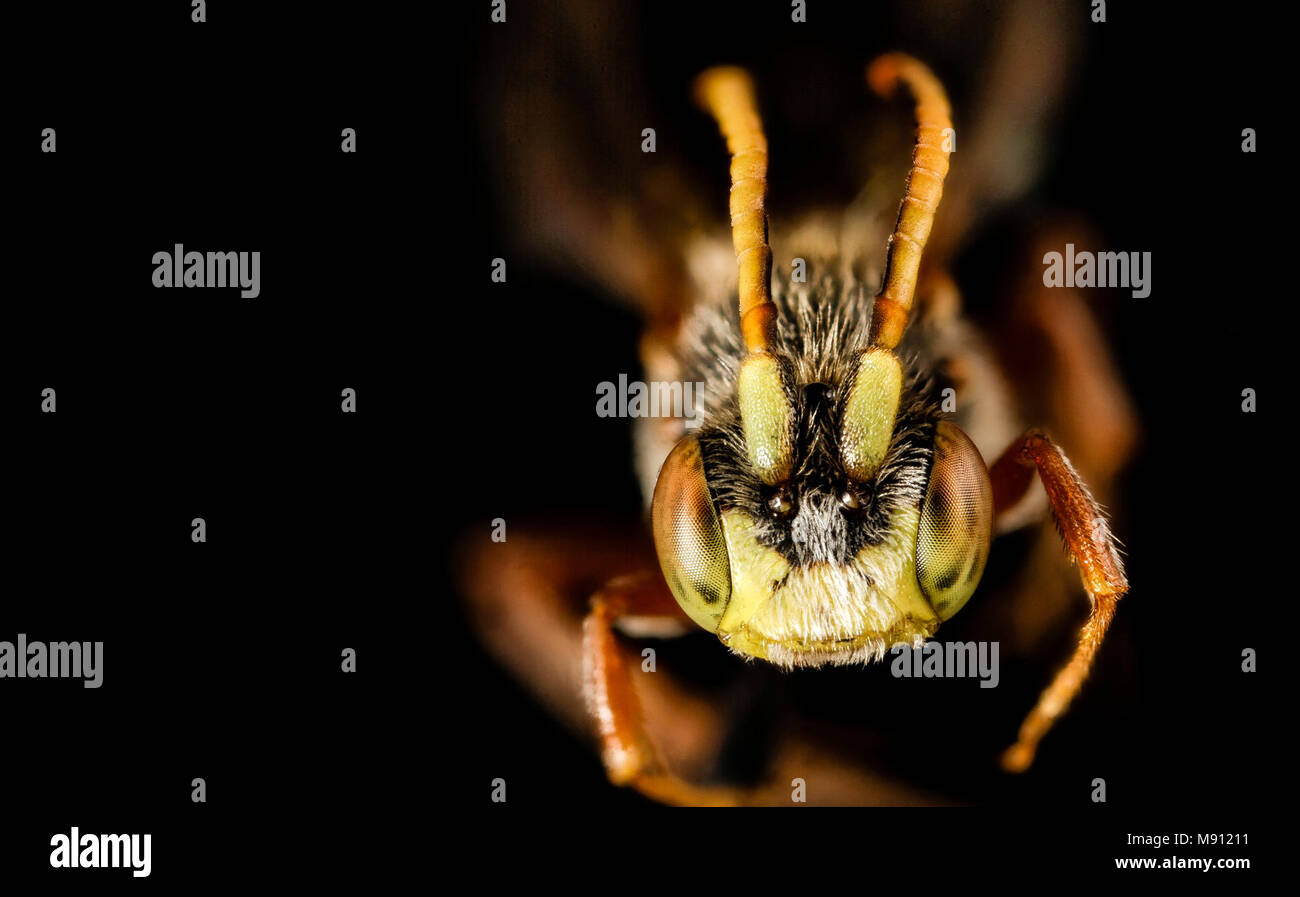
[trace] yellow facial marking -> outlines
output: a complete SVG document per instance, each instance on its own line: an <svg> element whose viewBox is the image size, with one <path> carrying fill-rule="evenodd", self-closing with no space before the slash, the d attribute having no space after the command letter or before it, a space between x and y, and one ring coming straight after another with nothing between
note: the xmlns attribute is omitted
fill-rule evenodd
<svg viewBox="0 0 1300 897"><path fill-rule="evenodd" d="M749 354L741 364L738 383L738 397L743 430L749 459L757 474L764 483L772 485L782 482L790 476L793 464L793 415L783 387L779 363L774 356L762 352Z"/></svg>
<svg viewBox="0 0 1300 897"><path fill-rule="evenodd" d="M869 480L875 474L889 449L901 394L902 370L898 360L891 351L880 349L871 349L861 355L855 380L845 407L841 427L841 458L849 475L860 482Z"/></svg>
<svg viewBox="0 0 1300 897"><path fill-rule="evenodd" d="M916 509L898 513L887 539L878 545L864 547L848 565L821 564L793 568L777 551L757 543L753 523L745 513L731 508L723 513L722 520L731 567L732 595L716 633L731 650L784 666L856 663L878 660L894 643L913 644L935 632L940 621L920 590L916 579L914 551L919 515Z"/></svg>

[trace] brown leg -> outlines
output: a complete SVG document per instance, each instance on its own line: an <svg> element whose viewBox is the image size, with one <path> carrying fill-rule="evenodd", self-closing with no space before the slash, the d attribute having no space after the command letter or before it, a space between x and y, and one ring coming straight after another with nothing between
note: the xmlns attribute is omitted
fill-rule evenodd
<svg viewBox="0 0 1300 897"><path fill-rule="evenodd" d="M853 732L837 732L825 739L794 717L781 726L767 779L746 791L695 787L679 777L704 778L714 766L727 731L728 710L682 685L669 669L643 674L637 653L613 633L664 632L664 625L682 619L670 593L645 577L658 574L652 546L639 525L625 529L607 522L579 529L556 524L511 526L508 543L490 543L485 523L459 546L460 585L472 623L487 650L576 732L593 732L612 779L620 776L656 800L675 803L735 803L790 806L793 777L806 780L808 804L879 805L932 805L947 802L944 797L860 765L867 746L846 747ZM582 597L601 581L609 584L597 591L584 618ZM630 569L646 571L639 576L618 575Z"/></svg>
<svg viewBox="0 0 1300 897"><path fill-rule="evenodd" d="M491 543L486 522L469 533L457 549L460 588L470 622L488 653L578 735L596 736L585 697L586 687L583 672L584 620L592 593L602 584L630 571L657 569L653 546L640 521L603 520L590 525L512 520L507 543ZM711 702L681 685L670 671L640 676L637 689L651 729L658 733L658 746L671 767L685 775L702 776L708 772L725 737L725 718Z"/></svg>
<svg viewBox="0 0 1300 897"><path fill-rule="evenodd" d="M1059 531L1078 567L1091 604L1091 613L1080 634L1078 645L1072 659L1057 673L1021 726L1017 742L1002 755L1002 766L1009 772L1023 771L1032 763L1038 743L1080 690L1113 617L1117 601L1129 588L1115 543L1104 514L1059 447L1043 434L1032 430L1011 445L990 470L996 510L1001 513L1016 504L1030 484L1035 468L1039 472Z"/></svg>
<svg viewBox="0 0 1300 897"><path fill-rule="evenodd" d="M613 784L632 786L654 800L673 804L697 806L727 806L742 803L742 792L732 789L695 786L668 771L648 737L634 679L640 666L629 662L613 628L621 620L688 622L657 572L637 575L618 577L601 588L591 600L591 609L584 622L583 659L585 690L590 713L596 722L605 769Z"/></svg>
<svg viewBox="0 0 1300 897"><path fill-rule="evenodd" d="M1084 222L1065 218L1045 221L1007 275L1009 303L988 338L996 348L998 365L1013 395L1014 425L1001 439L976 444L990 447L990 464L1032 421L1068 449L1070 461L1093 495L1105 507L1112 510L1123 501L1116 491L1118 473L1125 467L1139 439L1139 423L1101 322L1106 316L1107 298L1081 289L1043 287L1041 260L1046 251L1062 250L1067 242L1090 247L1105 241ZM1015 581L998 603L1008 617L1007 633L1013 650L1024 655L1040 644L1044 633L1062 631L1077 616L1078 580L1061 562L1061 538L1047 527L1037 527ZM1048 507L1045 491L1034 486L1019 505L998 518L999 533L1038 523Z"/></svg>
<svg viewBox="0 0 1300 897"><path fill-rule="evenodd" d="M664 737L663 748L675 767L702 776L716 755L725 735L723 711L679 686L668 672L642 673L638 656L628 654L614 628L665 635L676 626L681 632L694 629L662 581L647 537L609 525L577 531L553 526L542 530L522 525L511 530L508 543L490 543L481 532L461 546L462 582L472 619L490 650L575 728L590 731L592 722L610 780L633 787L657 801L682 804L732 804L742 802L740 791L692 786L671 772L647 734L642 699ZM588 613L582 618L578 596L602 580L607 582L592 597ZM616 575L619 569L644 571L633 575Z"/></svg>
<svg viewBox="0 0 1300 897"><path fill-rule="evenodd" d="M911 805L947 803L943 798L874 776L830 754L824 747L795 737L783 739L777 748L768 780L749 789L695 785L668 771L654 747L644 725L636 686L639 665L629 659L614 633L615 623L635 619L645 622L661 618L687 621L657 573L613 579L594 596L584 626L584 675L590 712L597 724L605 767L612 783L633 787L655 801L686 806L791 805L791 785L796 777L805 781L811 803ZM844 733L831 741L843 741Z"/></svg>

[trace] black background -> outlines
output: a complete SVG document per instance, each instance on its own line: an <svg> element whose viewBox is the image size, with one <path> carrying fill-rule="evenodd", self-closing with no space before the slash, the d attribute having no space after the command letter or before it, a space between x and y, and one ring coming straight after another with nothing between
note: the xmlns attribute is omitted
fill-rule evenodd
<svg viewBox="0 0 1300 897"><path fill-rule="evenodd" d="M418 85L433 80L407 46L391 46L403 20L394 10L209 3L207 23L191 23L189 3L55 5L6 21L6 287L0 319L6 452L5 595L0 601L0 639L103 641L103 686L92 690L70 680L5 680L0 693L0 867L5 891L29 874L55 886L161 888L248 881L267 871L306 881L377 880L397 868L388 858L416 840L403 825L420 821L420 705L433 673L422 626L430 589L420 481L430 408L430 310L427 127L417 112ZM176 243L197 251L261 251L261 294L245 300L236 289L155 289L151 258ZM152 875L134 880L128 870L51 870L49 838L74 826L82 832L152 833ZM57 389L58 413L40 414L38 396L45 386ZM41 154L38 136L44 126L57 129L58 153ZM358 153L339 152L344 127L358 132ZM207 804L190 802L192 778L206 779ZM190 521L206 518L207 543L192 543ZM346 386L357 390L357 414L339 409ZM343 648L357 651L357 673L341 672Z"/></svg>
<svg viewBox="0 0 1300 897"><path fill-rule="evenodd" d="M513 2L505 28L490 25L488 3L419 10L375 5L269 11L256 4L210 4L207 24L193 25L183 2L16 12L5 26L7 280L0 316L7 477L1 638L105 641L105 685L96 691L68 681L5 680L0 693L0 871L93 887L247 882L255 869L326 882L407 870L436 872L493 857L543 842L576 886L593 852L636 863L646 837L698 848L667 826L646 826L642 799L610 788L588 746L559 726L476 646L445 568L456 539L488 519L629 517L638 511L627 423L591 415L593 384L636 369L636 319L560 269L512 263L508 286L488 284L488 262L513 240L481 126L484 66L519 22L547 15L548 5ZM1138 650L1136 665L1100 673L1053 741L1062 747L1024 779L982 782L969 797L997 808L954 819L904 811L861 811L820 826L880 846L938 830L916 856L976 859L1010 874L1039 866L1072 872L1104 869L1129 831L1249 831L1256 867L1263 865L1283 748L1270 687L1281 671L1277 588L1264 572L1282 545L1265 509L1278 506L1282 291L1280 96L1263 4L1241 3L1213 14L1111 3L1108 24L1091 27L1045 181L1008 229L1043 207L1083 211L1115 247L1154 253L1154 293L1106 324L1147 438L1124 482L1132 592L1115 624ZM658 108L682 123L692 157L726 195L711 131L685 99L691 76L725 58L771 76L816 53L853 72L882 49L918 49L893 11L814 4L807 25L790 26L787 3L648 6L640 38ZM178 242L193 250L261 250L263 294L151 288L151 255ZM153 875L49 869L49 836L70 829L153 833ZM491 778L511 781L508 807L489 803ZM1240 649L1260 650L1261 673L1240 674ZM1104 774L1110 802L1092 805L1087 781ZM1239 412L1244 385L1260 390L1260 414ZM340 128L357 128L359 153L339 154ZM43 387L58 388L59 414L38 413ZM60 152L41 155L37 134L56 126ZM339 391L357 388L359 414L339 414ZM797 153L798 140L769 121L771 142ZM1243 126L1258 128L1261 152L1240 153ZM341 648L358 650L359 673L339 672ZM208 804L190 803L192 777L207 778ZM190 519L207 519L208 543L190 543ZM983 263L968 251L960 273L978 283Z"/></svg>

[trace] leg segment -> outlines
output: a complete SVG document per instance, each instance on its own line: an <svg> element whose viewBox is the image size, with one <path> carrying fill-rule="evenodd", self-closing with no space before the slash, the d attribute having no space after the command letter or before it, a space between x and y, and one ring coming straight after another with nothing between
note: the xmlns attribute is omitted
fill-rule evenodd
<svg viewBox="0 0 1300 897"><path fill-rule="evenodd" d="M770 773L752 787L741 789L696 787L682 779L705 779L714 768L728 730L729 708L688 688L663 666L653 674L641 672L638 654L616 635L664 637L684 616L661 580L653 548L640 521L625 528L609 520L582 527L523 521L512 524L508 542L489 542L486 523L467 534L457 549L459 584L469 621L489 653L573 731L593 734L612 780L624 782L656 800L683 804L730 803L790 806L792 778L806 779L808 804L875 805L931 805L950 802L937 792L923 791L891 774L860 765L874 743L851 741L862 733L850 728L825 731L795 715L783 722L772 750ZM583 614L583 597L602 581L608 585L598 589Z"/></svg>
<svg viewBox="0 0 1300 897"><path fill-rule="evenodd" d="M522 520L512 521L508 542L491 543L486 522L467 535L457 549L459 586L471 626L490 655L576 733L600 743L588 706L583 666L584 618L590 610L589 598L599 586L631 571L658 572L653 546L641 522L607 519L587 525ZM725 720L713 703L682 686L670 671L662 670L654 675L638 675L637 691L651 729L659 734L656 745L670 766L687 776L704 776L710 768L726 735ZM641 634L665 637L667 621L658 614L654 632L643 625ZM634 623L649 623L651 618L620 617L618 627L631 632Z"/></svg>
<svg viewBox="0 0 1300 897"><path fill-rule="evenodd" d="M618 641L614 624L631 620L653 624L660 621L689 623L658 574L649 573L612 579L594 595L583 628L583 667L587 703L597 726L603 761L610 780L615 784L632 786L654 800L681 805L735 805L741 801L741 792L732 789L695 786L668 772L648 736L634 681L634 670Z"/></svg>
<svg viewBox="0 0 1300 897"><path fill-rule="evenodd" d="M1081 633L1072 659L1059 671L1022 724L1017 742L1002 755L1002 766L1009 772L1023 771L1032 763L1038 743L1080 690L1113 617L1117 601L1129 588L1116 545L1103 512L1058 446L1043 434L1032 430L1011 445L990 470L996 511L1000 513L1013 506L1028 488L1035 468L1043 482L1057 527L1079 569L1092 609Z"/></svg>

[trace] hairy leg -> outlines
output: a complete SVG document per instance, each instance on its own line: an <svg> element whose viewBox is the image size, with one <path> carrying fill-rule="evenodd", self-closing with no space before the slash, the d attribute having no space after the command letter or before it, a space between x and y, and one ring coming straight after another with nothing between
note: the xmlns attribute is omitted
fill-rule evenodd
<svg viewBox="0 0 1300 897"><path fill-rule="evenodd" d="M1058 530L1079 570L1092 610L1080 634L1074 655L1052 680L1022 724L1016 743L1003 754L1002 767L1011 772L1023 771L1032 763L1037 745L1082 687L1113 617L1118 600L1129 588L1116 545L1104 514L1060 448L1045 435L1032 430L1011 445L991 469L995 508L1000 513L1015 505L1028 488L1036 469L1044 486Z"/></svg>

